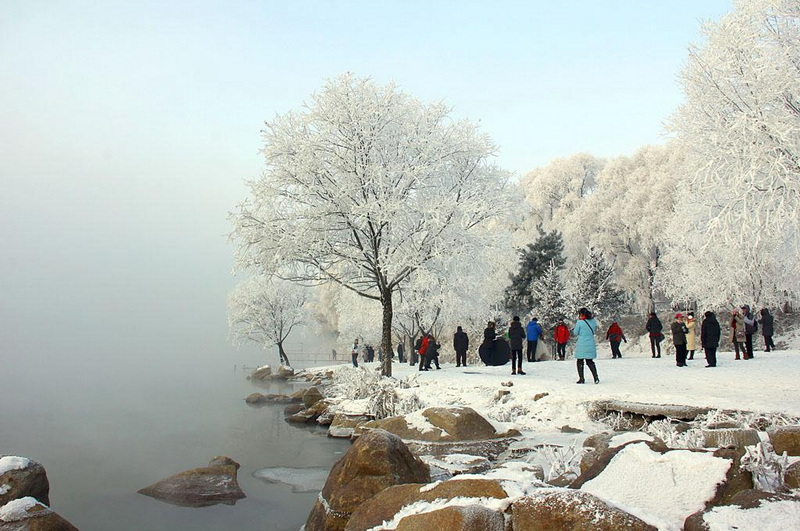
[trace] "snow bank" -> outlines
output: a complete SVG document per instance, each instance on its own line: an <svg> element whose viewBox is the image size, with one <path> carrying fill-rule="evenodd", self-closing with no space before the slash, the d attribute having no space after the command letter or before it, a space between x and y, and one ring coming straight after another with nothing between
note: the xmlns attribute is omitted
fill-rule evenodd
<svg viewBox="0 0 800 531"><path fill-rule="evenodd" d="M686 517L705 508L705 502L713 498L718 484L722 483L731 464L731 460L715 457L709 453L694 452L686 450L675 450L662 454L652 451L644 442L627 446L614 457L606 468L599 476L583 485L582 489L621 508L664 531L681 531Z"/></svg>
<svg viewBox="0 0 800 531"><path fill-rule="evenodd" d="M784 531L797 528L800 517L800 503L793 501L762 501L759 507L748 509L743 509L737 506L730 506L716 507L704 515L704 521L709 527L711 531L727 531L733 529L757 529L761 531Z"/></svg>
<svg viewBox="0 0 800 531"><path fill-rule="evenodd" d="M40 503L34 498L29 496L14 500L13 500L0 507L0 521L5 522L12 522L24 519L28 516L28 510Z"/></svg>

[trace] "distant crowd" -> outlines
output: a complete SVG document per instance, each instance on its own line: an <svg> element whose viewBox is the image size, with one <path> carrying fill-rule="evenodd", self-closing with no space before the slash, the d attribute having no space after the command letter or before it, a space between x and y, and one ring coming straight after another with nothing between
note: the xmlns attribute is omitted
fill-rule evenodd
<svg viewBox="0 0 800 531"><path fill-rule="evenodd" d="M537 349L545 331L536 317L532 317L525 327L518 316L513 316L505 334L498 337L495 321L489 321L483 333L483 340L478 349L480 360L487 365L504 365L511 361L511 375L525 375L523 368L523 352L528 363L536 362ZM675 359L677 367L685 367L687 360L693 360L699 344L704 353L707 367L717 367L717 352L722 336L722 329L713 311L706 311L699 327L693 311L676 313L670 327L671 337L675 352ZM562 362L567 356L567 345L571 339L575 340L573 355L577 362L578 384L585 383L584 367L588 366L595 384L600 382L595 361L597 354L596 334L598 325L590 309L580 308L575 325L569 328L562 317L551 329L555 348L553 358ZM774 350L774 319L767 308L761 309L759 319L753 314L749 305L744 305L732 312L729 337L735 351L735 360L748 360L754 357L753 337L761 330L766 352ZM419 367L418 371L441 369L439 358L440 345L430 332L422 334L417 340L407 361L403 342L397 344L397 354L400 362L406 362ZM652 358L661 358L664 327L655 312L651 312L644 328L649 338ZM467 367L467 354L470 343L469 335L459 325L453 336L453 348L456 354L456 367ZM613 359L622 358L620 347L627 339L619 323L614 320L606 331L605 340L609 342ZM359 354L363 352L364 361L374 361L375 351L370 344L362 349L356 337L351 350L352 364L357 367ZM379 360L383 357L379 348Z"/></svg>

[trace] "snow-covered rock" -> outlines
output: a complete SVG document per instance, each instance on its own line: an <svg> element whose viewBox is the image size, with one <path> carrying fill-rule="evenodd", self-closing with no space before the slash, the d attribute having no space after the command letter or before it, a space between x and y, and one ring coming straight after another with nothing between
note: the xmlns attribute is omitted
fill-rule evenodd
<svg viewBox="0 0 800 531"><path fill-rule="evenodd" d="M729 505L717 506L692 514L686 519L683 529L687 531L727 531L733 529L747 530L752 529L762 531L784 531L797 528L797 524L800 520L800 498L789 495L766 493L754 490L741 492Z"/></svg>
<svg viewBox="0 0 800 531"><path fill-rule="evenodd" d="M178 473L137 491L140 493L174 505L193 507L202 507L220 504L234 505L238 500L245 497L237 482L237 471L240 465L228 457L220 456L212 459L207 467L193 469Z"/></svg>
<svg viewBox="0 0 800 531"><path fill-rule="evenodd" d="M1 456L0 461L0 505L4 505L12 500L27 497L32 497L46 505L49 504L49 482L44 468L40 463L24 457L16 456Z"/></svg>
<svg viewBox="0 0 800 531"><path fill-rule="evenodd" d="M32 497L24 497L8 502L0 507L0 530L5 531L77 531L77 528L48 507Z"/></svg>

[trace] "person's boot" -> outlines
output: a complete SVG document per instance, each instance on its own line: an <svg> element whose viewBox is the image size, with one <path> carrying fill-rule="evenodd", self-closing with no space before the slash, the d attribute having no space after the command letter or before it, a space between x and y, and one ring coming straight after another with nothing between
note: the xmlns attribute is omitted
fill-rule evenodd
<svg viewBox="0 0 800 531"><path fill-rule="evenodd" d="M520 375L526 375L526 374L522 369L521 363L518 367L517 372Z"/></svg>
<svg viewBox="0 0 800 531"><path fill-rule="evenodd" d="M591 372L593 376L594 382L595 384L599 384L599 379L596 368L595 366L589 366Z"/></svg>
<svg viewBox="0 0 800 531"><path fill-rule="evenodd" d="M585 383L584 376L584 367L582 366L578 366L578 368L579 380L575 383L579 384L583 384Z"/></svg>

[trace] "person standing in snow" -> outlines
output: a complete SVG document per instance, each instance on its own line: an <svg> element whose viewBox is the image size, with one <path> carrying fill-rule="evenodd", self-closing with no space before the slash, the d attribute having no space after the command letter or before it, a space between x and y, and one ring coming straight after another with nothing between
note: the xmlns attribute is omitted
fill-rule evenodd
<svg viewBox="0 0 800 531"><path fill-rule="evenodd" d="M538 321L538 317L533 317L526 326L527 350L527 362L535 362L536 360L535 356L538 344L538 340L544 331Z"/></svg>
<svg viewBox="0 0 800 531"><path fill-rule="evenodd" d="M660 344L663 337L662 331L663 327L655 312L651 312L648 320L646 324L646 330L649 334L651 350L653 358L661 358L661 351Z"/></svg>
<svg viewBox="0 0 800 531"><path fill-rule="evenodd" d="M466 366L466 356L469 345L469 336L463 331L461 326L458 326L453 338L453 346L456 353L456 360L457 364L456 367Z"/></svg>
<svg viewBox="0 0 800 531"><path fill-rule="evenodd" d="M440 346L430 332L426 336L428 339L428 343L427 347L425 351L425 357L426 361L425 366L425 370L431 370L431 363L435 364L437 370L441 369L439 362L439 350Z"/></svg>
<svg viewBox="0 0 800 531"><path fill-rule="evenodd" d="M594 360L597 356L594 334L597 328L597 323L592 314L587 308L581 308L578 313L578 319L571 333L576 336L577 340L575 351L575 357L577 361L577 368L579 379L576 383L581 384L585 383L584 376L584 361L588 366L593 376L595 384L599 384L599 379Z"/></svg>
<svg viewBox="0 0 800 531"><path fill-rule="evenodd" d="M512 359L512 375L518 374L523 375L527 374L522 369L522 362L523 342L526 338L526 330L522 327L519 316L513 316L512 320L507 333Z"/></svg>
<svg viewBox="0 0 800 531"><path fill-rule="evenodd" d="M674 321L671 326L672 338L676 353L676 365L679 367L687 367L686 360L687 353L686 342L686 336L688 330L684 323L684 316L680 313L676 313Z"/></svg>
<svg viewBox="0 0 800 531"><path fill-rule="evenodd" d="M429 347L430 343L430 334L426 333L422 335L419 341L420 345L418 349L419 357L419 371L429 370L430 362L427 355L427 351Z"/></svg>
<svg viewBox="0 0 800 531"><path fill-rule="evenodd" d="M740 308L743 310L743 316L745 339L745 344L747 355L747 359L752 359L754 355L753 350L753 335L758 331L758 325L749 305L744 305Z"/></svg>
<svg viewBox="0 0 800 531"><path fill-rule="evenodd" d="M747 360L747 353L744 344L745 337L743 317L737 310L733 310L730 325L732 330L731 335L731 340L733 344L735 352L735 360L740 360L740 351L743 358Z"/></svg>
<svg viewBox="0 0 800 531"><path fill-rule="evenodd" d="M689 311L685 324L688 331L686 337L688 358L686 359L692 360L694 359L694 355L696 348L696 324L694 312Z"/></svg>
<svg viewBox="0 0 800 531"><path fill-rule="evenodd" d="M562 319L560 319L556 327L555 326L553 337L556 344L556 352L559 360L565 360L566 352L566 346L570 338L570 331Z"/></svg>
<svg viewBox="0 0 800 531"><path fill-rule="evenodd" d="M398 361L401 363L405 363L404 348L403 342L402 341L398 343L397 347Z"/></svg>
<svg viewBox="0 0 800 531"><path fill-rule="evenodd" d="M358 360L357 362L359 346L358 339L359 338L355 338L354 343L351 349L351 353L352 363L354 367L358 367Z"/></svg>
<svg viewBox="0 0 800 531"><path fill-rule="evenodd" d="M767 308L762 308L760 311L761 317L760 322L765 344L765 352L770 352L771 350L775 350L775 345L773 341L774 329L774 319Z"/></svg>
<svg viewBox="0 0 800 531"><path fill-rule="evenodd" d="M704 315L704 319L701 326L701 345L704 350L707 363L706 367L716 367L716 354L721 336L721 329L714 313L708 310Z"/></svg>
<svg viewBox="0 0 800 531"><path fill-rule="evenodd" d="M612 353L612 359L621 358L621 353L619 348L621 341L627 342L622 329L616 321L613 321L606 334L606 340L609 341Z"/></svg>

